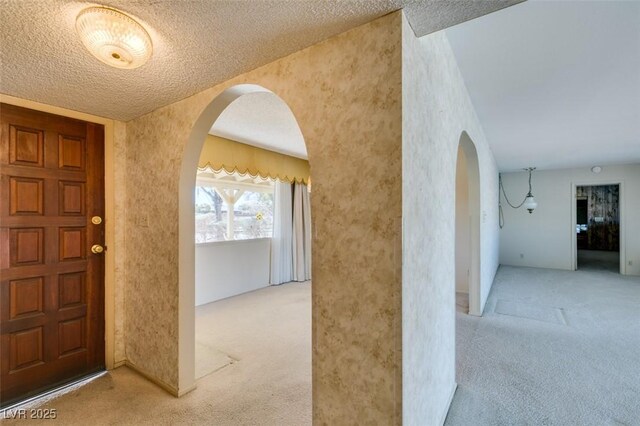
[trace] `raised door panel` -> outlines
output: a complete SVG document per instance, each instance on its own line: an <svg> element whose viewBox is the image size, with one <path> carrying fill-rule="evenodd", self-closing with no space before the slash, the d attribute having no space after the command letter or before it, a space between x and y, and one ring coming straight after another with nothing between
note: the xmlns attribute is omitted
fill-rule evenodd
<svg viewBox="0 0 640 426"><path fill-rule="evenodd" d="M43 264L44 254L44 228L15 228L9 230L10 254L10 266L26 266L39 264Z"/></svg>
<svg viewBox="0 0 640 426"><path fill-rule="evenodd" d="M9 128L9 164L32 166L35 167L44 167L44 132L41 130L11 125Z"/></svg>
<svg viewBox="0 0 640 426"><path fill-rule="evenodd" d="M86 230L85 227L61 227L59 230L59 258L60 262L67 261L83 260L85 256L85 244L86 238L85 234Z"/></svg>
<svg viewBox="0 0 640 426"><path fill-rule="evenodd" d="M44 304L44 276L10 281L9 285L10 299L10 319L17 319L40 314L44 314L43 308Z"/></svg>
<svg viewBox="0 0 640 426"><path fill-rule="evenodd" d="M59 356L62 357L74 354L78 352L86 350L85 327L85 318L83 317L61 322L59 324L59 328L58 332L59 340Z"/></svg>
<svg viewBox="0 0 640 426"><path fill-rule="evenodd" d="M10 371L13 372L42 364L44 362L43 351L43 327L36 327L29 329L12 333L10 339L10 359L9 361Z"/></svg>
<svg viewBox="0 0 640 426"><path fill-rule="evenodd" d="M59 181L59 214L67 216L83 216L85 213L85 184L82 182Z"/></svg>
<svg viewBox="0 0 640 426"><path fill-rule="evenodd" d="M10 193L9 202L11 215L42 215L43 211L44 201L43 197L44 179L30 178L10 177Z"/></svg>
<svg viewBox="0 0 640 426"><path fill-rule="evenodd" d="M59 169L74 170L85 170L85 139L75 137L60 135L59 138L59 148L58 152L59 164Z"/></svg>
<svg viewBox="0 0 640 426"><path fill-rule="evenodd" d="M85 289L86 277L85 272L75 272L77 273L60 274L58 282L58 308L62 309L79 306L85 303L86 287Z"/></svg>

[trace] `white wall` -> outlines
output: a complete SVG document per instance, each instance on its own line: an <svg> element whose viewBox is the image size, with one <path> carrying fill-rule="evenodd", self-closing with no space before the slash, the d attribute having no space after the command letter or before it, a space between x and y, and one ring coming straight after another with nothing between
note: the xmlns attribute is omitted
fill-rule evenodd
<svg viewBox="0 0 640 426"><path fill-rule="evenodd" d="M573 186L622 182L620 207L621 215L621 256L627 256L623 260L625 273L631 275L640 275L640 164L635 165L605 166L600 174L594 174L588 168L541 171L534 171L532 179L533 192L539 207L531 214L522 208L515 210L509 207L503 202L505 224L500 233L500 263L508 265L574 270L574 253L575 231L573 227L575 211L573 193ZM502 174L503 184L507 195L512 203L520 203L528 189L527 172Z"/></svg>
<svg viewBox="0 0 640 426"><path fill-rule="evenodd" d="M455 217L456 222L455 241L455 256L456 270L455 272L456 282L455 286L456 292L469 293L469 286L471 243L471 228L469 206L469 175L467 169L467 163L464 152L461 146L458 150L458 158L456 168Z"/></svg>
<svg viewBox="0 0 640 426"><path fill-rule="evenodd" d="M438 425L444 421L455 386L455 185L458 145L462 132L466 131L474 143L479 155L481 220L481 303L483 307L489 293L498 264L498 175L496 165L444 32L439 32L417 39L405 19L403 23L403 179L402 356L403 423L407 425Z"/></svg>
<svg viewBox="0 0 640 426"><path fill-rule="evenodd" d="M195 256L196 277L195 298L196 306L233 296L268 286L269 280L270 238L215 242L196 245Z"/></svg>

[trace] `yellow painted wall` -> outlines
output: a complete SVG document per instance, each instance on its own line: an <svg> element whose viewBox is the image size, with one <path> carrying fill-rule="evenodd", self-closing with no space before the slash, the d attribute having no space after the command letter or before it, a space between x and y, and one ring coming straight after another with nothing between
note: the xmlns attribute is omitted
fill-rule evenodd
<svg viewBox="0 0 640 426"><path fill-rule="evenodd" d="M242 174L248 173L254 176L258 175L264 178L272 178L290 182L294 181L308 183L310 173L309 162L306 160L263 149L217 136L208 135L203 147L198 164L199 169L208 166L217 171L223 169L229 173L236 171Z"/></svg>

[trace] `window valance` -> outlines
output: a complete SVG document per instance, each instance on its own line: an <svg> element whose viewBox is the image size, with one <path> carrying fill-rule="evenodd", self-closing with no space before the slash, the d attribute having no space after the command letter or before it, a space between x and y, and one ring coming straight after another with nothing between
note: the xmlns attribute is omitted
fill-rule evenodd
<svg viewBox="0 0 640 426"><path fill-rule="evenodd" d="M236 172L253 176L259 176L266 179L278 179L282 181L308 184L310 172L309 164L307 160L302 159L282 154L212 135L208 135L202 150L198 165L201 170L207 167L217 171L225 171L230 174Z"/></svg>

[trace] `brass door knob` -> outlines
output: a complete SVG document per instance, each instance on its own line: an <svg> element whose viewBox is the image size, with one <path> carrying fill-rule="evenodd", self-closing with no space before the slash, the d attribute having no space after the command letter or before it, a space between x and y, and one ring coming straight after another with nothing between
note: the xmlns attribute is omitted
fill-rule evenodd
<svg viewBox="0 0 640 426"><path fill-rule="evenodd" d="M104 251L104 247L98 244L96 244L91 247L91 249L92 253L97 254L103 253Z"/></svg>

